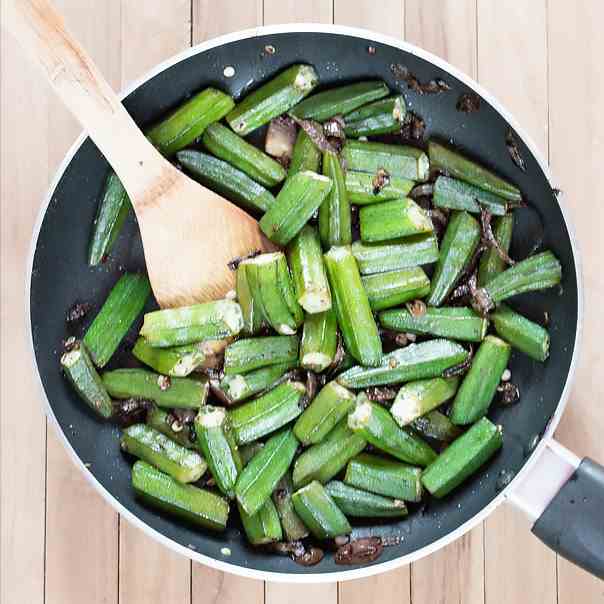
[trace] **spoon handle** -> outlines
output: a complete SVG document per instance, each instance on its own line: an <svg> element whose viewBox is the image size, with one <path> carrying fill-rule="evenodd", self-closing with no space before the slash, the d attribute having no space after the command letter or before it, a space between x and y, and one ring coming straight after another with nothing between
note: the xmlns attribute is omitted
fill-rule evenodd
<svg viewBox="0 0 604 604"><path fill-rule="evenodd" d="M48 0L2 0L2 23L40 65L56 93L79 121L114 169L128 192L138 214L155 183L170 176L171 171L177 172L145 138L88 54L66 28L62 17Z"/></svg>

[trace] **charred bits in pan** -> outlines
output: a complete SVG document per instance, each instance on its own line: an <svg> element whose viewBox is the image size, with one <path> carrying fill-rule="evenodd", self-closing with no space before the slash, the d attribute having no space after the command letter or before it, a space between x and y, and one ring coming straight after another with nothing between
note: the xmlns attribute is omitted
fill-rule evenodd
<svg viewBox="0 0 604 604"><path fill-rule="evenodd" d="M511 129L508 129L506 134L505 141L506 147L509 153L512 160L516 166L524 172L526 171L526 165L524 159L521 154L518 145L517 141Z"/></svg>
<svg viewBox="0 0 604 604"><path fill-rule="evenodd" d="M459 98L456 105L456 109L461 112L469 114L479 111L481 102L480 98L475 92L471 92L462 94Z"/></svg>
<svg viewBox="0 0 604 604"><path fill-rule="evenodd" d="M442 78L435 78L425 83L421 83L417 77L405 66L397 63L398 64L391 64L390 68L395 78L400 80L404 80L407 84L408 88L421 95L426 94L438 94L450 90L451 88Z"/></svg>

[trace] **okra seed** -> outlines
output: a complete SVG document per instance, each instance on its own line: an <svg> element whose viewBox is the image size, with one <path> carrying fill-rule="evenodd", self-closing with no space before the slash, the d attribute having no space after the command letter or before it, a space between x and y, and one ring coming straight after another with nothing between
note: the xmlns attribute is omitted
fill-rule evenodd
<svg viewBox="0 0 604 604"><path fill-rule="evenodd" d="M506 382L507 382L511 379L511 375L512 375L510 370L506 368L503 372L501 377L501 381Z"/></svg>
<svg viewBox="0 0 604 604"><path fill-rule="evenodd" d="M235 69L233 66L229 65L225 67L223 71L223 75L228 78L232 78L235 74Z"/></svg>
<svg viewBox="0 0 604 604"><path fill-rule="evenodd" d="M183 428L183 424L180 421L176 420L171 424L171 430L176 433L177 433L181 432Z"/></svg>
<svg viewBox="0 0 604 604"><path fill-rule="evenodd" d="M231 554L231 549L227 547L224 547L220 550L222 554L226 556L230 556Z"/></svg>

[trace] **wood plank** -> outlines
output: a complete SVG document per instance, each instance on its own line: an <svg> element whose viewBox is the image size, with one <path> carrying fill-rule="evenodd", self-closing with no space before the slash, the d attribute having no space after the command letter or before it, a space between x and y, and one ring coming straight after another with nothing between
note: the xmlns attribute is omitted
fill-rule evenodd
<svg viewBox="0 0 604 604"><path fill-rule="evenodd" d="M0 350L0 486L1 492L0 521L0 602L42 604L44 600L46 421L37 384L31 375L31 360L23 306L25 283L25 265L34 220L48 184L48 158L44 149L49 136L49 126L47 118L48 88L38 69L32 66L14 39L3 29L0 33L0 81L1 95L0 128L0 320L3 329Z"/></svg>
<svg viewBox="0 0 604 604"><path fill-rule="evenodd" d="M423 48L439 56L472 77L476 77L476 0L406 0L405 15L405 28L406 40Z"/></svg>
<svg viewBox="0 0 604 604"><path fill-rule="evenodd" d="M267 582L265 585L265 600L266 604L331 604L336 604L338 601L338 583L318 584L294 584Z"/></svg>
<svg viewBox="0 0 604 604"><path fill-rule="evenodd" d="M116 513L105 503L73 465L53 429L49 427L47 447L46 536L46 603L66 604L83 600L100 603L117 601L118 562L117 557L118 533L118 518ZM68 26L88 51L113 86L119 85L120 62L119 51L120 32L114 28L119 18L119 7L114 3L99 4L93 0L61 0L55 6L65 16ZM48 119L52 135L46 143L49 165L49 179L66 151L82 129L49 88Z"/></svg>
<svg viewBox="0 0 604 604"><path fill-rule="evenodd" d="M604 427L604 416L594 403L599 394L592 377L600 365L601 349L598 336L601 332L599 310L604 302L604 289L598 267L604 259L598 226L604 219L604 209L601 203L594 203L594 191L598 190L600 169L599 160L604 152L604 118L601 111L604 101L604 84L601 77L601 58L604 53L604 41L597 25L604 19L604 5L596 0L568 4L549 1L548 10L549 35L550 161L556 181L565 193L564 200L570 208L584 260L585 310L584 335L581 360L570 401L557 434L561 442L582 456L588 455L601 462L604 458L604 444L601 438ZM558 562L558 604L573 604L577 602L604 602L604 583L596 579L559 557ZM581 115L579 120L572 119L572 115Z"/></svg>
<svg viewBox="0 0 604 604"><path fill-rule="evenodd" d="M481 525L445 548L413 564L411 576L413 604L428 604L436 601L446 603L482 604L484 600L484 567L483 526ZM475 0L449 0L439 3L416 0L406 0L406 40L436 54L471 76L476 77L476 9Z"/></svg>
<svg viewBox="0 0 604 604"><path fill-rule="evenodd" d="M193 19L192 28L194 45L214 37L239 30L251 28L262 24L262 0L243 0L223 2L217 11L217 4L209 0L193 0ZM204 565L193 563L192 568L192 597L191 604L205 604L209 602L217 604L264 604L264 585L262 581L244 578L228 573L221 572Z"/></svg>
<svg viewBox="0 0 604 604"><path fill-rule="evenodd" d="M379 3L379 10L376 10L376 3L369 0L334 0L334 24L364 28L397 38L404 38L405 30L405 0L384 0Z"/></svg>
<svg viewBox="0 0 604 604"><path fill-rule="evenodd" d="M369 29L398 38L404 38L405 30L405 0L387 0L381 3L378 11L373 0L334 0L334 22L339 25L344 25ZM339 584L339 604L358 604L379 600L383 604L405 604L410 602L411 587L410 582L410 569L408 565L385 574L369 578L343 582Z"/></svg>
<svg viewBox="0 0 604 604"><path fill-rule="evenodd" d="M375 576L351 581L339 582L339 604L364 604L375 602L382 604L411 604L411 594L410 567L406 566L398 569Z"/></svg>
<svg viewBox="0 0 604 604"><path fill-rule="evenodd" d="M478 77L480 82L500 99L513 113L543 152L547 153L548 143L547 50L546 13L545 0L528 3L496 3L480 0L478 4ZM503 506L485 522L485 542L486 602L492 604L507 602L539 602L545 604L556 602L556 556L549 551L530 533L528 524L522 514L509 506Z"/></svg>
<svg viewBox="0 0 604 604"><path fill-rule="evenodd" d="M333 0L306 0L302 2L298 0L264 0L263 21L265 25L299 22L333 23Z"/></svg>
<svg viewBox="0 0 604 604"><path fill-rule="evenodd" d="M262 581L250 579L219 571L203 565L194 563L192 571L192 597L191 604L263 604L265 585Z"/></svg>
<svg viewBox="0 0 604 604"><path fill-rule="evenodd" d="M196 44L214 37L236 31L254 27L262 24L263 0L231 0L224 2L218 7L214 0L192 0L193 10L193 43Z"/></svg>
<svg viewBox="0 0 604 604"><path fill-rule="evenodd" d="M143 3L133 0L121 0L121 18L119 25L121 32L121 70L122 86L141 75L158 63L189 46L191 38L191 0L173 0L168 3L158 0L148 0ZM190 604L191 565L190 561L168 549L150 538L137 528L125 522L120 522L120 557L119 590L120 602L149 604L169 602L176 604Z"/></svg>

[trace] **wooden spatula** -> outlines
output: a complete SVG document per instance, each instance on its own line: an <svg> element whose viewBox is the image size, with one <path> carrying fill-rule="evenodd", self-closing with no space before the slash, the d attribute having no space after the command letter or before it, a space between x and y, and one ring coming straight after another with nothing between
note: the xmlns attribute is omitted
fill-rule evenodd
<svg viewBox="0 0 604 604"><path fill-rule="evenodd" d="M223 198L188 178L161 156L140 131L88 55L66 29L62 18L48 0L2 0L2 22L41 65L58 95L81 123L118 175L130 197L137 217L142 237L147 268L154 294L161 307L171 307L191 304L223 296L234 285L234 275L227 267L227 261L257 249L273 249L260 232L257 221Z"/></svg>

